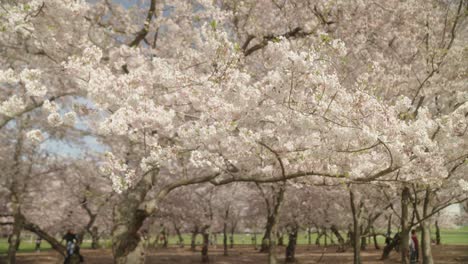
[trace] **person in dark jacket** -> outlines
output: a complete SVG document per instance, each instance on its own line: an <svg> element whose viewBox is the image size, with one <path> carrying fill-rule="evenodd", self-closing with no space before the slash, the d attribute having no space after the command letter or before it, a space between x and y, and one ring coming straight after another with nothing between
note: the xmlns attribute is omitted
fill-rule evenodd
<svg viewBox="0 0 468 264"><path fill-rule="evenodd" d="M78 237L71 228L62 238L63 239L61 240L66 242L66 247L67 255L64 262L66 264L70 263L70 262L73 257L77 257L81 263L82 262L84 261L83 258L80 253L80 249L78 243Z"/></svg>
<svg viewBox="0 0 468 264"><path fill-rule="evenodd" d="M67 255L69 256L73 254L74 250L75 247L78 241L77 237L73 230L71 229L62 237L62 241L65 241L66 243Z"/></svg>
<svg viewBox="0 0 468 264"><path fill-rule="evenodd" d="M35 250L36 252L40 252L40 250L42 239L41 237L37 237L35 243Z"/></svg>

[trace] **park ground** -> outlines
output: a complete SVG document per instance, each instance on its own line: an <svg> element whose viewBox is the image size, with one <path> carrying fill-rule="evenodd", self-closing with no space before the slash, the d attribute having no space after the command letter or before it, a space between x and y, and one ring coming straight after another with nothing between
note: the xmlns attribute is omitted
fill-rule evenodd
<svg viewBox="0 0 468 264"><path fill-rule="evenodd" d="M244 234L235 234L235 247L229 250L229 256L223 256L221 241L222 237L218 237L218 246L210 246L210 263L225 264L256 264L267 263L266 255L255 250L252 244L252 236ZM442 245L433 247L433 252L435 263L447 264L452 263L468 263L468 227L454 229L443 229L441 233L442 239ZM302 233L298 238L298 246L296 255L299 264L316 263L352 263L352 249L350 248L344 253L336 253L336 248L332 246L328 247L309 246L306 234ZM169 241L170 246L166 249L158 248L148 253L147 263L164 264L179 264L200 263L200 246L198 246L196 252L192 252L187 245L183 248L176 247L176 237L170 236ZM33 235L29 239L25 237L19 249L18 258L18 264L31 264L62 263L58 254L54 252L45 241L42 246L43 251L39 253L34 252ZM95 264L101 264L112 263L110 247L110 241L106 240L101 243L102 248L97 250L88 250L89 242L85 242L82 246L86 263ZM382 250L375 250L372 243L366 251L362 251L363 263L398 263L398 254L394 251L388 261L379 261ZM0 264L8 246L6 239L0 239ZM278 247L278 257L284 257L284 247ZM189 234L184 234L184 240L186 244L190 241ZM379 236L379 244L383 246L383 239ZM311 238L314 244L316 237L314 233ZM201 239L199 235L197 244L201 245ZM256 240L260 241L261 236L259 234ZM322 246L325 241L321 238Z"/></svg>
<svg viewBox="0 0 468 264"><path fill-rule="evenodd" d="M322 247L302 245L297 248L296 256L299 264L324 263L352 263L352 252L349 248L346 253L336 253L336 247ZM267 263L267 254L258 253L253 247L243 245L230 249L229 256L223 256L223 252L222 247L210 248L210 263L223 264L258 264ZM149 252L146 263L157 264L183 264L200 263L201 258L199 251L193 252L188 248L179 248L174 245L166 249L157 249ZM468 245L442 245L433 247L434 258L437 264L468 263ZM37 264L62 263L58 254L52 251L37 253L19 253L18 258L18 264ZM98 250L83 250L83 254L85 259L85 263L94 264L112 264L111 253L109 249L100 249ZM384 261L379 260L381 254L381 250L370 249L362 252L363 263L377 264L378 263L398 263L398 254L393 252L388 260ZM280 263L283 263L284 247L278 247L278 254L280 258Z"/></svg>

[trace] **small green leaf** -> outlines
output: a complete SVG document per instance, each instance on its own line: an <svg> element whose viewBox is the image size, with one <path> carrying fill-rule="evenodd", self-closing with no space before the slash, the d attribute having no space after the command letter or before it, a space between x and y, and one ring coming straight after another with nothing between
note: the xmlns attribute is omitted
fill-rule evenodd
<svg viewBox="0 0 468 264"><path fill-rule="evenodd" d="M210 23L211 26L213 30L216 30L217 26L217 22L214 20L213 19Z"/></svg>
<svg viewBox="0 0 468 264"><path fill-rule="evenodd" d="M332 40L331 39L328 35L323 34L321 35L320 36L321 40L326 43L328 43Z"/></svg>

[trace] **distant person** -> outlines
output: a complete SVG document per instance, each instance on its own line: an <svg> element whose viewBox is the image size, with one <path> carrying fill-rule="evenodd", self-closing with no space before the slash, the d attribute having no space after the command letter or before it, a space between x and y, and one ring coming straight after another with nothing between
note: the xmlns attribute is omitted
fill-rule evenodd
<svg viewBox="0 0 468 264"><path fill-rule="evenodd" d="M41 237L37 237L35 241L35 250L36 252L40 252L40 250L42 239Z"/></svg>
<svg viewBox="0 0 468 264"><path fill-rule="evenodd" d="M411 232L410 243L410 263L418 263L419 259L419 251L418 253L419 246L419 242L417 237L416 230L413 229Z"/></svg>
<svg viewBox="0 0 468 264"><path fill-rule="evenodd" d="M392 232L388 232L386 235L385 242L386 245L388 245L392 242L391 233Z"/></svg>

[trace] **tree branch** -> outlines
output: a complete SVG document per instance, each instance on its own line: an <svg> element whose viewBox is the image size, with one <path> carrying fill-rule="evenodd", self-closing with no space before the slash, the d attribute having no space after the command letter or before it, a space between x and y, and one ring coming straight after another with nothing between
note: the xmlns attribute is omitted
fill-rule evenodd
<svg viewBox="0 0 468 264"><path fill-rule="evenodd" d="M144 23L143 27L137 34L135 38L129 45L131 47L135 47L139 45L142 40L144 40L149 31L150 24L156 10L156 0L151 0L150 6Z"/></svg>

